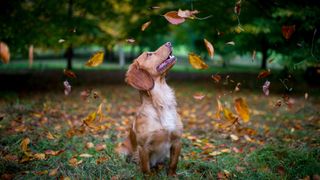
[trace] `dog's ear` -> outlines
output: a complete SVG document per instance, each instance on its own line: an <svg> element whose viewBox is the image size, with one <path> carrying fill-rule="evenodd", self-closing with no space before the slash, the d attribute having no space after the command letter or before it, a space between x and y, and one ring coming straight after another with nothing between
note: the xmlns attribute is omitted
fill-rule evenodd
<svg viewBox="0 0 320 180"><path fill-rule="evenodd" d="M130 85L135 88L139 90L148 91L154 88L154 81L150 74L146 71L140 68L137 62L134 62L134 63L130 65L126 74L126 76L125 81Z"/></svg>

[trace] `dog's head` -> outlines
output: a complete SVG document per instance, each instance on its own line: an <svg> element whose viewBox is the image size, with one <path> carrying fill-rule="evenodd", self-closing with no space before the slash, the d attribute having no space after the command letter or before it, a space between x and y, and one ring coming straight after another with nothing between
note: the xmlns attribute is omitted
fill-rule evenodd
<svg viewBox="0 0 320 180"><path fill-rule="evenodd" d="M154 86L154 80L161 77L165 75L165 73L176 63L176 58L172 54L172 46L170 42L168 42L163 45L153 52L145 52L140 55L129 67L127 72L125 81L132 86L138 90L147 91L151 90Z"/></svg>

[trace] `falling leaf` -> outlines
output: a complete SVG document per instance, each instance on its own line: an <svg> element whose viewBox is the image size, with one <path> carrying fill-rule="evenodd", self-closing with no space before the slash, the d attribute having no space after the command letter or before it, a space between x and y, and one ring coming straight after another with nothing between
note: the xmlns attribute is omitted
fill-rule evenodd
<svg viewBox="0 0 320 180"><path fill-rule="evenodd" d="M235 92L241 91L240 90L240 88L241 84L242 83L238 82L235 88Z"/></svg>
<svg viewBox="0 0 320 180"><path fill-rule="evenodd" d="M193 97L194 99L198 100L202 100L206 95L200 92L196 93L193 95Z"/></svg>
<svg viewBox="0 0 320 180"><path fill-rule="evenodd" d="M83 120L84 124L91 128L92 128L96 127L93 125L94 120L95 122L96 116L96 112L93 112L91 113Z"/></svg>
<svg viewBox="0 0 320 180"><path fill-rule="evenodd" d="M307 91L304 95L304 98L307 99L308 99L308 95Z"/></svg>
<svg viewBox="0 0 320 180"><path fill-rule="evenodd" d="M102 111L103 103L101 103L98 108L97 112L96 112L99 117L99 122L101 122L103 118L103 112Z"/></svg>
<svg viewBox="0 0 320 180"><path fill-rule="evenodd" d="M208 52L211 59L213 59L214 54L214 50L213 46L208 40L204 39L204 42Z"/></svg>
<svg viewBox="0 0 320 180"><path fill-rule="evenodd" d="M64 85L64 89L65 87L64 91L65 95L69 95L71 92L71 86L67 80L63 82L65 83L63 83Z"/></svg>
<svg viewBox="0 0 320 180"><path fill-rule="evenodd" d="M185 20L185 18L179 16L177 11L170 11L163 15L166 19L166 20L172 24L177 25L183 23Z"/></svg>
<svg viewBox="0 0 320 180"><path fill-rule="evenodd" d="M286 40L289 40L294 32L295 32L295 25L290 25L292 26L282 26L282 27L281 31L282 29L282 34Z"/></svg>
<svg viewBox="0 0 320 180"><path fill-rule="evenodd" d="M271 82L267 80L264 84L262 88L265 95L268 96L269 94L269 88L271 83L269 83Z"/></svg>
<svg viewBox="0 0 320 180"><path fill-rule="evenodd" d="M58 172L58 169L60 168L54 168L56 169L51 169L49 173L49 176L56 176Z"/></svg>
<svg viewBox="0 0 320 180"><path fill-rule="evenodd" d="M66 69L64 69L64 74L69 77L72 78L76 78L77 77L75 73L73 71Z"/></svg>
<svg viewBox="0 0 320 180"><path fill-rule="evenodd" d="M141 31L145 31L149 26L151 23L151 21L149 21L145 23L141 26Z"/></svg>
<svg viewBox="0 0 320 180"><path fill-rule="evenodd" d="M225 107L224 109L223 107L223 110L224 116L227 120L232 122L236 120L237 118L229 109Z"/></svg>
<svg viewBox="0 0 320 180"><path fill-rule="evenodd" d="M191 18L191 19L195 17L194 15L199 13L199 11L197 10L189 11L191 10L183 10L179 9L177 15L182 18Z"/></svg>
<svg viewBox="0 0 320 180"><path fill-rule="evenodd" d="M235 42L234 41L230 41L230 42L225 43L228 45L235 45Z"/></svg>
<svg viewBox="0 0 320 180"><path fill-rule="evenodd" d="M255 61L256 57L256 50L253 50L252 57L252 61Z"/></svg>
<svg viewBox="0 0 320 180"><path fill-rule="evenodd" d="M130 43L134 43L135 41L136 40L132 38L128 38L127 40L126 38L126 42Z"/></svg>
<svg viewBox="0 0 320 180"><path fill-rule="evenodd" d="M10 53L9 48L6 43L0 41L0 58L4 64L8 64L10 60Z"/></svg>
<svg viewBox="0 0 320 180"><path fill-rule="evenodd" d="M44 153L35 153L34 156L35 159L40 160L44 160L46 156L45 155Z"/></svg>
<svg viewBox="0 0 320 180"><path fill-rule="evenodd" d="M270 58L268 61L268 63L272 63L274 60L274 58Z"/></svg>
<svg viewBox="0 0 320 180"><path fill-rule="evenodd" d="M87 61L85 65L90 67L94 67L98 66L102 64L104 59L104 52L98 52L96 53Z"/></svg>
<svg viewBox="0 0 320 180"><path fill-rule="evenodd" d="M95 148L96 151L101 151L105 149L106 147L106 145L104 144L97 144Z"/></svg>
<svg viewBox="0 0 320 180"><path fill-rule="evenodd" d="M154 6L150 7L150 9L160 9L160 7L158 6Z"/></svg>
<svg viewBox="0 0 320 180"><path fill-rule="evenodd" d="M56 151L52 150L46 150L44 153L47 155L57 156L64 152L64 150L60 150Z"/></svg>
<svg viewBox="0 0 320 180"><path fill-rule="evenodd" d="M79 157L88 158L93 157L93 155L85 153L84 154L80 154Z"/></svg>
<svg viewBox="0 0 320 180"><path fill-rule="evenodd" d="M268 70L262 70L257 77L259 79L264 78L270 75L271 74L270 69Z"/></svg>
<svg viewBox="0 0 320 180"><path fill-rule="evenodd" d="M275 107L280 107L282 105L282 101L281 100L277 100L276 105L275 103Z"/></svg>
<svg viewBox="0 0 320 180"><path fill-rule="evenodd" d="M210 77L217 83L219 83L221 79L221 76L217 74L213 75Z"/></svg>
<svg viewBox="0 0 320 180"><path fill-rule="evenodd" d="M240 140L239 139L239 137L237 135L231 134L230 133L230 138L234 141Z"/></svg>
<svg viewBox="0 0 320 180"><path fill-rule="evenodd" d="M28 56L29 54L29 67L31 67L33 63L33 60L34 56L33 55L34 49L33 45L30 45L29 48L28 54L29 52Z"/></svg>
<svg viewBox="0 0 320 180"><path fill-rule="evenodd" d="M66 41L64 39L60 39L59 38L58 43L64 43Z"/></svg>
<svg viewBox="0 0 320 180"><path fill-rule="evenodd" d="M248 105L247 105L246 101L242 98L238 98L236 99L235 100L235 105L234 107L236 111L241 118L244 122L248 122L250 118Z"/></svg>
<svg viewBox="0 0 320 180"><path fill-rule="evenodd" d="M239 17L241 10L241 0L237 1L239 2L236 2L234 9L234 13L238 15Z"/></svg>
<svg viewBox="0 0 320 180"><path fill-rule="evenodd" d="M192 66L193 68L198 69L207 69L208 67L208 65L200 58L201 57L193 53L189 53L189 62Z"/></svg>

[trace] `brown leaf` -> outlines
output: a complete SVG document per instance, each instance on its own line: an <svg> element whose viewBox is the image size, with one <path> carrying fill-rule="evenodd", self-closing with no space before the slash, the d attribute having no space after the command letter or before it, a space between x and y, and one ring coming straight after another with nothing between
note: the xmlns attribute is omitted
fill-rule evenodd
<svg viewBox="0 0 320 180"><path fill-rule="evenodd" d="M64 74L69 77L72 78L76 78L77 77L75 73L74 72L70 70L64 69Z"/></svg>
<svg viewBox="0 0 320 180"><path fill-rule="evenodd" d="M64 150L60 150L56 151L52 150L47 150L44 152L46 155L50 155L55 156L59 155L64 152Z"/></svg>
<svg viewBox="0 0 320 180"><path fill-rule="evenodd" d="M96 162L98 164L100 164L108 160L108 158L106 157L101 157L97 159Z"/></svg>
<svg viewBox="0 0 320 180"><path fill-rule="evenodd" d="M14 179L15 175L14 177L14 174L5 173L1 175L0 178L0 179L5 180L10 180Z"/></svg>
<svg viewBox="0 0 320 180"><path fill-rule="evenodd" d="M239 17L241 10L241 0L237 1L239 2L236 2L234 9L234 13L238 15Z"/></svg>
<svg viewBox="0 0 320 180"><path fill-rule="evenodd" d="M41 171L33 172L38 175L43 175L48 174L48 170L44 170L42 171Z"/></svg>
<svg viewBox="0 0 320 180"><path fill-rule="evenodd" d="M198 69L207 69L208 67L208 65L200 58L201 57L193 53L189 53L189 62L192 66L193 68Z"/></svg>
<svg viewBox="0 0 320 180"><path fill-rule="evenodd" d="M307 100L309 96L307 92L304 94L304 98Z"/></svg>
<svg viewBox="0 0 320 180"><path fill-rule="evenodd" d="M51 132L48 132L46 137L50 140L54 140L55 138L52 134Z"/></svg>
<svg viewBox="0 0 320 180"><path fill-rule="evenodd" d="M270 69L268 70L262 70L257 77L259 79L264 78L270 75L271 74Z"/></svg>
<svg viewBox="0 0 320 180"><path fill-rule="evenodd" d="M104 144L97 144L95 148L97 152L98 151L101 151L105 149L106 147L106 145Z"/></svg>
<svg viewBox="0 0 320 180"><path fill-rule="evenodd" d="M141 26L141 31L144 31L150 26L151 22L152 21L149 21L145 23Z"/></svg>
<svg viewBox="0 0 320 180"><path fill-rule="evenodd" d="M239 137L238 136L234 134L230 134L230 138L234 141L238 141L239 139Z"/></svg>
<svg viewBox="0 0 320 180"><path fill-rule="evenodd" d="M214 53L214 49L212 44L206 39L204 39L204 42L208 52L211 59L213 59Z"/></svg>
<svg viewBox="0 0 320 180"><path fill-rule="evenodd" d="M183 23L185 20L185 18L179 16L177 11L170 11L163 15L166 19L166 20L172 24L177 25Z"/></svg>
<svg viewBox="0 0 320 180"><path fill-rule="evenodd" d="M84 124L91 128L93 128L96 126L93 124L96 118L96 114L98 113L95 112L90 113L84 120L83 119Z"/></svg>
<svg viewBox="0 0 320 180"><path fill-rule="evenodd" d="M217 74L213 75L210 77L217 83L219 83L221 79L221 76Z"/></svg>
<svg viewBox="0 0 320 180"><path fill-rule="evenodd" d="M88 158L93 157L93 155L85 153L81 154L80 153L79 157Z"/></svg>
<svg viewBox="0 0 320 180"><path fill-rule="evenodd" d="M245 100L241 98L237 98L236 100L235 98L235 106L234 106L236 111L241 118L244 122L248 122L250 118L249 111L247 104Z"/></svg>
<svg viewBox="0 0 320 180"><path fill-rule="evenodd" d="M90 67L94 67L98 66L102 64L104 59L104 52L98 52L96 53L87 61L85 65Z"/></svg>
<svg viewBox="0 0 320 180"><path fill-rule="evenodd" d="M36 153L35 155L34 153L34 158L38 160L44 160L46 157L44 153Z"/></svg>
<svg viewBox="0 0 320 180"><path fill-rule="evenodd" d="M256 57L256 50L253 50L252 57L252 61L255 61Z"/></svg>
<svg viewBox="0 0 320 180"><path fill-rule="evenodd" d="M294 32L295 32L295 25L290 25L292 26L282 26L282 27L281 31L282 29L282 34L286 40L289 40Z"/></svg>
<svg viewBox="0 0 320 180"><path fill-rule="evenodd" d="M85 147L89 149L94 147L94 144L91 142L87 142L85 146Z"/></svg>
<svg viewBox="0 0 320 180"><path fill-rule="evenodd" d="M25 138L21 141L20 146L21 150L23 151L25 155L30 156L32 155L28 147L28 146L30 143L30 139L29 138Z"/></svg>
<svg viewBox="0 0 320 180"><path fill-rule="evenodd" d="M58 168L52 169L50 170L49 175L50 176L56 176L58 172L59 166Z"/></svg>
<svg viewBox="0 0 320 180"><path fill-rule="evenodd" d="M68 162L70 163L68 164L74 167L82 163L84 161L80 160L79 162L76 158L71 158Z"/></svg>
<svg viewBox="0 0 320 180"><path fill-rule="evenodd" d="M4 64L8 64L10 60L10 53L9 48L6 43L0 41L0 58Z"/></svg>

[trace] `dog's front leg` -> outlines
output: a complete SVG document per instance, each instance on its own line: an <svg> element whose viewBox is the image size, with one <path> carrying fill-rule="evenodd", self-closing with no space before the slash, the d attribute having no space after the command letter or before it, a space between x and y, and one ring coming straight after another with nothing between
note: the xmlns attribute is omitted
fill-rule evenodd
<svg viewBox="0 0 320 180"><path fill-rule="evenodd" d="M151 170L150 172L150 162L149 160L150 154L149 150L144 147L139 147L138 150L139 150L140 164L141 169L143 173L150 174Z"/></svg>
<svg viewBox="0 0 320 180"><path fill-rule="evenodd" d="M176 171L178 162L181 149L182 145L180 141L181 140L174 142L171 147L170 150L170 159L168 175L170 176L174 176L176 175Z"/></svg>

